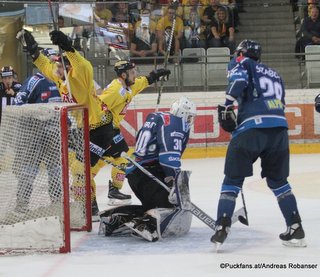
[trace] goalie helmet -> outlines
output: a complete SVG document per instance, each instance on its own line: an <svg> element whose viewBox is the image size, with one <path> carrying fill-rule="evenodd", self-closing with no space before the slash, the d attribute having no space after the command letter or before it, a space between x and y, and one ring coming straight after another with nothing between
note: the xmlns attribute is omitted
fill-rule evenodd
<svg viewBox="0 0 320 277"><path fill-rule="evenodd" d="M114 66L114 69L117 75L117 76L121 76L121 74L126 72L126 71L136 67L137 66L133 63L127 60L119 60L121 61L117 61Z"/></svg>
<svg viewBox="0 0 320 277"><path fill-rule="evenodd" d="M1 68L0 73L0 74L2 78L7 77L15 76L14 75L14 70L12 66L5 66Z"/></svg>
<svg viewBox="0 0 320 277"><path fill-rule="evenodd" d="M191 124L193 123L194 118L196 115L196 109L195 104L186 97L184 96L181 97L181 98L173 103L171 107L170 113L178 117L182 118L187 122Z"/></svg>
<svg viewBox="0 0 320 277"><path fill-rule="evenodd" d="M241 42L240 43L237 47L235 53L236 51L237 57L241 52L243 55L243 56L251 58L257 61L260 61L262 49L260 43L257 42L253 40L246 39Z"/></svg>

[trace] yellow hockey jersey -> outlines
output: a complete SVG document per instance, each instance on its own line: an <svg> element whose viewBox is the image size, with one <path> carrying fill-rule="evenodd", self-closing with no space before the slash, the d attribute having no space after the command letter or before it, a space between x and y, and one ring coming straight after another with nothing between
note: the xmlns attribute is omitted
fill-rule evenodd
<svg viewBox="0 0 320 277"><path fill-rule="evenodd" d="M128 88L123 87L123 86L119 79L115 79L103 90L102 94L98 96L107 106L108 110L112 112L113 118L113 124L115 128L120 128L120 123L124 117L126 113L128 106L132 100L134 96L141 92L144 89L149 86L146 76L142 76L135 79L135 83Z"/></svg>
<svg viewBox="0 0 320 277"><path fill-rule="evenodd" d="M70 98L66 82L58 77L56 73L57 67L55 63L50 62L50 60L42 54L33 62L41 72L49 79L56 83L60 93L63 102L77 103L88 107L90 129L94 129L111 122L112 117L105 104L97 97L93 80L93 69L91 63L83 57L81 56L79 52L75 51L76 52L65 52L72 66L67 74L70 89L72 93L72 97Z"/></svg>

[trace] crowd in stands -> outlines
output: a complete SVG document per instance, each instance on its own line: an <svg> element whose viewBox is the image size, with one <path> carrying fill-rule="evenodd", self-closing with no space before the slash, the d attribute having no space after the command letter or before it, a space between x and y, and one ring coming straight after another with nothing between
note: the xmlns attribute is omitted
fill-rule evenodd
<svg viewBox="0 0 320 277"><path fill-rule="evenodd" d="M301 25L297 33L297 40L295 48L296 57L299 59L304 60L305 47L309 45L320 45L320 20L319 16L320 2L319 0L300 0L298 1L294 1L295 6L298 13L298 17L297 17L299 25Z"/></svg>
<svg viewBox="0 0 320 277"><path fill-rule="evenodd" d="M170 48L171 62L178 62L182 51L185 48L228 47L233 54L236 43L236 35L240 22L239 17L239 13L243 11L242 1L230 0L181 0L177 3L172 0L145 0L132 3L128 2L124 3L97 3L94 12L95 26L100 28L100 31L95 28L95 35L107 36L104 28L108 29L109 24L122 24L125 29L123 33L124 39L127 43L126 47L130 52L130 56L134 58L136 62L145 63L153 62L154 57L165 56L168 49ZM112 45L122 49L123 47L116 43ZM105 39L103 41L110 46L110 42ZM171 38L171 31L174 27L173 33Z"/></svg>

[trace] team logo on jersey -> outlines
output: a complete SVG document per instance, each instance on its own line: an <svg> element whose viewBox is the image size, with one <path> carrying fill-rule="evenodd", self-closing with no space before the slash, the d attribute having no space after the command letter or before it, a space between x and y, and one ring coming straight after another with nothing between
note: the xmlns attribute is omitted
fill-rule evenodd
<svg viewBox="0 0 320 277"><path fill-rule="evenodd" d="M46 100L51 96L51 92L49 91L45 91L41 93L41 101L45 101Z"/></svg>
<svg viewBox="0 0 320 277"><path fill-rule="evenodd" d="M116 144L120 142L123 138L124 137L120 134L116 135L113 139L114 143Z"/></svg>
<svg viewBox="0 0 320 277"><path fill-rule="evenodd" d="M184 134L183 134L180 132L173 131L175 132L171 132L170 135L172 137L178 137L183 139L184 138Z"/></svg>

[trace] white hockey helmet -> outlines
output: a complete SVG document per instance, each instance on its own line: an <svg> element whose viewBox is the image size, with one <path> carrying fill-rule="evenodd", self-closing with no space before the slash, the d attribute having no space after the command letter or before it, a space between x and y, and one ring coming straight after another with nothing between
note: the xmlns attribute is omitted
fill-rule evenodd
<svg viewBox="0 0 320 277"><path fill-rule="evenodd" d="M196 115L196 108L195 104L186 97L184 96L181 97L181 98L173 103L170 110L170 113L178 117L182 118L187 122L190 124L192 124Z"/></svg>

